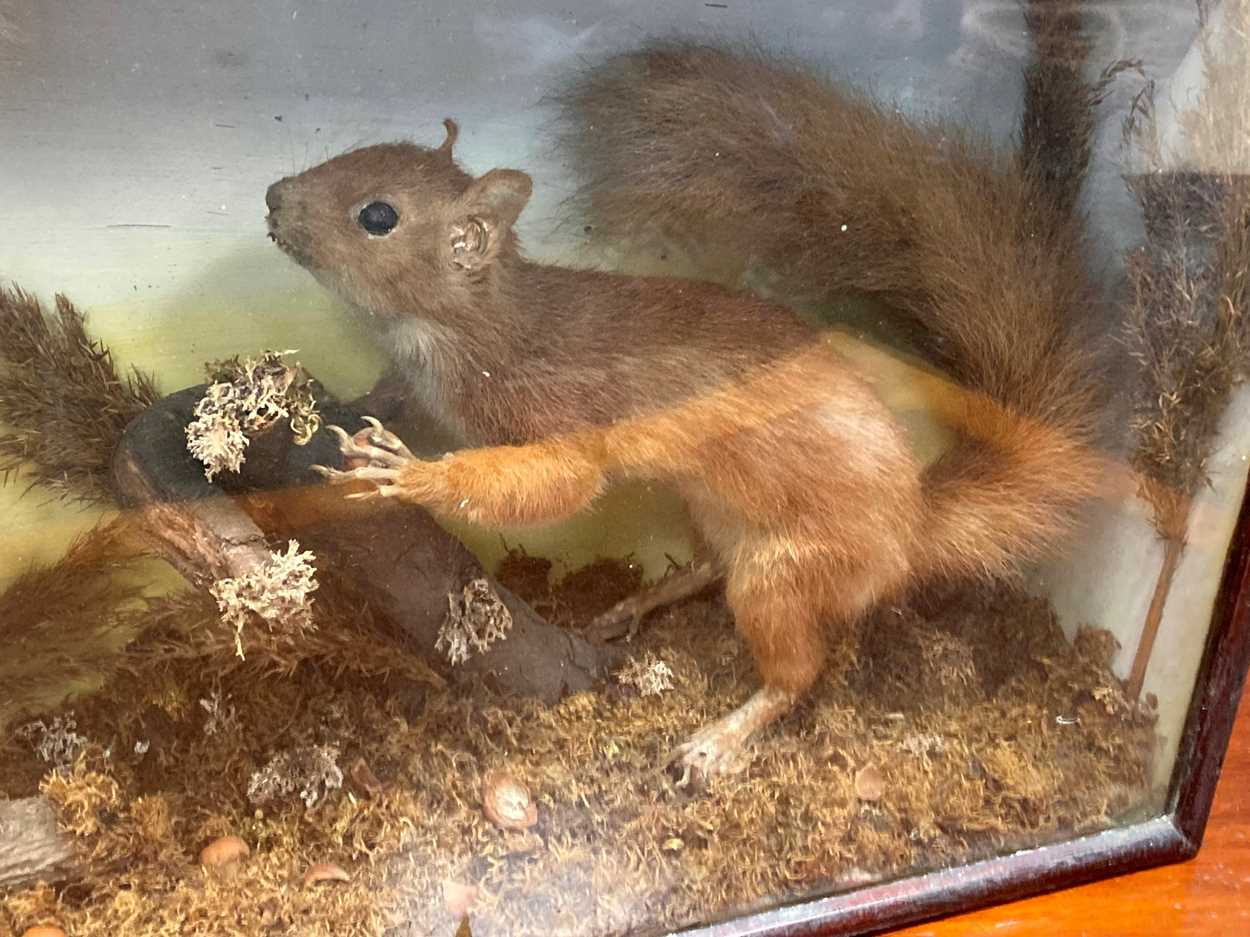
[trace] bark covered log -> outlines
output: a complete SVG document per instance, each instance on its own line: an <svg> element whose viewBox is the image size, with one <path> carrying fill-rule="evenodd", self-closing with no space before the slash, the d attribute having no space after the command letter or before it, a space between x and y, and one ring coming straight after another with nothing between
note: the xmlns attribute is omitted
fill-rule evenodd
<svg viewBox="0 0 1250 937"><path fill-rule="evenodd" d="M185 428L204 389L198 386L168 396L130 422L112 459L112 488L120 505L143 512L146 530L163 556L194 584L203 587L220 578L242 576L268 561L269 551L265 534L222 489L206 480L202 466L187 452Z"/></svg>
<svg viewBox="0 0 1250 937"><path fill-rule="evenodd" d="M453 670L453 675L480 675L498 690L538 697L553 703L565 694L591 687L600 672L602 650L566 630L551 624L486 573L474 556L439 526L425 511L388 503L360 513L347 524L342 517L305 526L283 525L284 529L297 530L301 545L312 550L332 576L344 578L368 597L372 605L401 629L412 647L446 673L448 664L435 645L449 609L449 596L459 596L466 582L485 578L511 614L512 626L507 637Z"/></svg>
<svg viewBox="0 0 1250 937"><path fill-rule="evenodd" d="M416 652L449 676L479 676L502 692L534 696L549 701L589 687L599 678L612 653L550 623L488 575L474 556L423 509L391 502L347 500L312 471L313 464L341 465L336 439L323 429L305 446L294 446L290 431L281 424L250 443L242 472L207 482L201 464L187 452L185 429L205 388L193 387L168 396L131 422L115 455L113 478L117 496L124 505L143 511L163 553L194 583L203 586L222 576L240 576L268 560L270 545L294 538L317 555L320 573L365 596ZM448 612L448 597L459 595L467 581L484 578L511 612L513 624L507 638L451 672L435 645ZM353 428L361 425L359 410L319 395L325 421Z"/></svg>

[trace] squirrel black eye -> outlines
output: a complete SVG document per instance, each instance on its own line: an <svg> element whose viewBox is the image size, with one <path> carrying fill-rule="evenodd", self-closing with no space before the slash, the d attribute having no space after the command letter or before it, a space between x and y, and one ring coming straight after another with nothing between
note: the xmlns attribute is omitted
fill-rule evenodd
<svg viewBox="0 0 1250 937"><path fill-rule="evenodd" d="M359 212L358 221L362 228L371 235L384 236L390 233L398 223L399 217L397 212L390 204L380 201L375 201L364 206Z"/></svg>

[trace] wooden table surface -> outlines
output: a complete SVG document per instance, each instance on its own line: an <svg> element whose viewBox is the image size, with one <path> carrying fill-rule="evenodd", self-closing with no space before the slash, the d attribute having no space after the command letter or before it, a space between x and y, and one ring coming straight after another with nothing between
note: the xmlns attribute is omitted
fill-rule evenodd
<svg viewBox="0 0 1250 937"><path fill-rule="evenodd" d="M1109 937L1235 937L1250 935L1250 704L1243 698L1201 851L1195 859L1036 898L894 932L895 937Z"/></svg>

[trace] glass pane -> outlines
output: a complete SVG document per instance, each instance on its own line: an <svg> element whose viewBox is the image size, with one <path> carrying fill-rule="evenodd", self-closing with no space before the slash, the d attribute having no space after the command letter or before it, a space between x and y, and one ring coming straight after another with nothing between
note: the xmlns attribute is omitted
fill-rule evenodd
<svg viewBox="0 0 1250 937"><path fill-rule="evenodd" d="M81 935L182 933L609 934L662 932L1131 824L1161 814L1248 471L1247 316L1250 6L998 0L552 4L137 2L0 4L0 276L0 849L45 842L21 868L0 861L0 924Z"/></svg>

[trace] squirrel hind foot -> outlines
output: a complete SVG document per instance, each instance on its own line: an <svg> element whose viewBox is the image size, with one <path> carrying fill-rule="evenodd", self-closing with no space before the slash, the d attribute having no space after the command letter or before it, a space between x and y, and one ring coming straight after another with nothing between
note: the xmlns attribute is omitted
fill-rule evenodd
<svg viewBox="0 0 1250 937"><path fill-rule="evenodd" d="M688 741L677 747L669 757L668 766L678 788L702 786L715 777L738 773L750 765L750 757L745 745L755 734L791 710L797 700L794 694L774 687L764 686L738 708L696 732Z"/></svg>

